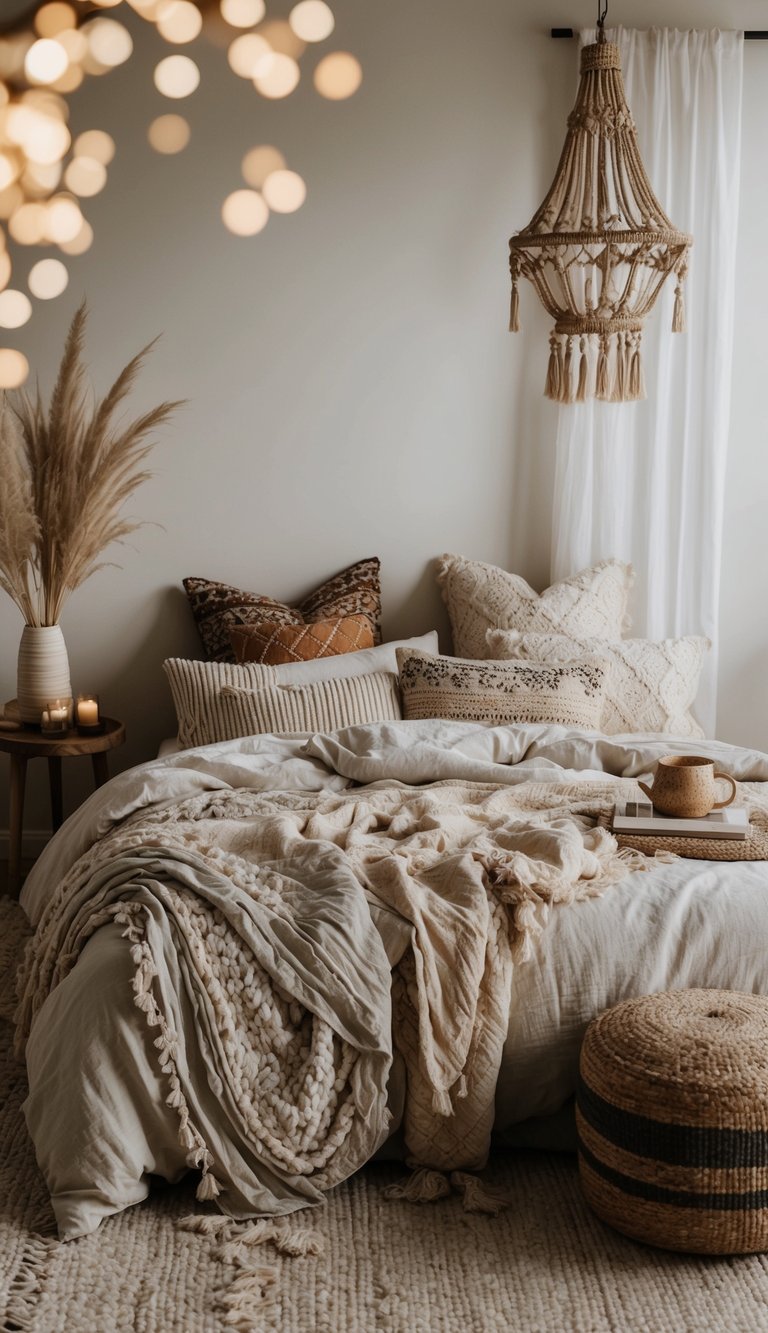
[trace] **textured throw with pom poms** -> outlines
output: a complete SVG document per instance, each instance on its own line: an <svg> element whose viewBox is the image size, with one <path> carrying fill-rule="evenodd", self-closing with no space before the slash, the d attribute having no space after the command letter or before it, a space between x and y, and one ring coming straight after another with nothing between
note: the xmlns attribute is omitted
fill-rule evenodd
<svg viewBox="0 0 768 1333"><path fill-rule="evenodd" d="M42 1005L69 976L91 936L107 922L119 925L133 962L133 1001L145 1017L186 1163L200 1171L199 1199L214 1199L231 1216L284 1214L318 1200L375 1153L392 1127L388 1100L394 1041L408 1071L403 1121L410 1166L430 1169L411 1189L435 1193L435 1172L450 1172L468 1208L485 1206L462 1173L483 1166L489 1150L496 1082L507 1029L512 968L526 958L532 935L543 928L550 907L599 894L646 861L639 853L621 851L595 818L610 806L619 784L611 780L553 787L529 783L514 788L448 781L417 788L385 783L340 794L219 790L140 809L112 827L77 860L45 906L22 967L17 1021L20 1044L41 1016Z"/></svg>

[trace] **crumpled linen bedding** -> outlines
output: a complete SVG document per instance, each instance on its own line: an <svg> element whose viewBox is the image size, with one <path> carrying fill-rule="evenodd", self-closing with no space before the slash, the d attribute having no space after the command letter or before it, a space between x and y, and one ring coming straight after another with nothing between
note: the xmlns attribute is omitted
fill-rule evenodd
<svg viewBox="0 0 768 1333"><path fill-rule="evenodd" d="M629 875L602 895L553 910L544 931L532 940L533 958L511 968L509 1020L496 1090L496 1131L502 1133L532 1115L554 1114L573 1090L576 1055L585 1024L597 1011L629 995L680 985L711 985L768 993L765 902L768 868L764 863L713 863L685 861ZM28 880L21 900L34 924L41 920L64 872L100 838L141 813L214 793L287 791L341 793L353 783L381 785L453 782L494 784L600 782L608 774L628 778L647 773L661 753L705 751L743 782L768 780L766 756L716 743L689 743L654 737L602 737L547 727L479 728L467 723L382 723L309 739L262 737L191 751L133 769L93 795L52 841ZM31 1087L25 1113L50 1190L62 1237L94 1230L101 1218L146 1196L150 1172L175 1180L188 1166L143 1014L133 1004L131 955L118 923L101 925L36 1015L26 1051ZM216 1094L193 1044L188 1081L199 1093L193 1112L213 1161L228 1155ZM371 1151L402 1118L405 1086L402 1063L385 1061L388 1082L370 1138ZM228 1181L228 1204L234 1214L259 1211L252 1180L265 1177L263 1163L240 1142L242 1176ZM165 988L174 998L177 1026L195 1025L196 1016L170 956ZM264 1189L274 1212L274 1188L267 1172ZM371 982L383 974L380 955Z"/></svg>

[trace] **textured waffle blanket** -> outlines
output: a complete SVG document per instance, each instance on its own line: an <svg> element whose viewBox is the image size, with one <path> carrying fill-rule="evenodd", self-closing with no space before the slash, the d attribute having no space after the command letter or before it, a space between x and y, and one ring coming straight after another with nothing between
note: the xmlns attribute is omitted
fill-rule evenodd
<svg viewBox="0 0 768 1333"><path fill-rule="evenodd" d="M479 1167L488 1155L496 1081L508 1024L511 971L553 905L599 894L642 860L622 853L593 817L611 801L616 781L511 787L448 780L417 789L390 782L344 792L252 791L225 782L176 800L180 787L208 785L183 769L159 768L90 823L104 832L87 846L43 905L23 970L18 1020L21 1039L44 1017L43 1003L65 984L93 935L110 922L119 928L131 952L133 1002L145 1016L156 1054L159 1089L175 1117L187 1165L201 1169L199 1198L249 1199L253 1213L282 1213L315 1201L374 1154L389 1131L388 1082L395 1043L408 1071L403 1124L411 1162L443 1169Z"/></svg>

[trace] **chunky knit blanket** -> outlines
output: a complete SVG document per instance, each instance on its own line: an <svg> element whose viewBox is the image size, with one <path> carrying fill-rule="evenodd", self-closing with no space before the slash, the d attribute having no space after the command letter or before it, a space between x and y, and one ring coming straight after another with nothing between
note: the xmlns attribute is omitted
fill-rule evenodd
<svg viewBox="0 0 768 1333"><path fill-rule="evenodd" d="M623 853L596 818L627 784L610 779L565 785L527 783L514 788L447 780L416 788L385 782L344 792L262 792L228 787L137 809L115 824L79 858L45 904L22 969L18 1020L20 1040L30 1031L47 996L67 979L93 934L107 922L119 923L133 959L133 998L150 1028L167 1105L175 1113L187 1163L200 1169L199 1198L217 1196L226 1212L230 1188L254 1198L253 1212L282 1213L307 1205L359 1167L383 1143L389 1129L388 1084L395 1043L408 1071L404 1126L411 1163L443 1169L480 1167L488 1154L497 1073L508 1026L511 971L553 906L600 894L645 860L637 853ZM215 1128L210 1114L211 1092L218 1110Z"/></svg>

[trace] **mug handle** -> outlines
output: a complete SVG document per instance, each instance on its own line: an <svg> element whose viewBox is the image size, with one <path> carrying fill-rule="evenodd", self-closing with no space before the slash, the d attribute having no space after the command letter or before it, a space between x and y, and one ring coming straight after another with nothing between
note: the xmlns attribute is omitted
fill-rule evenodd
<svg viewBox="0 0 768 1333"><path fill-rule="evenodd" d="M735 780L730 775L719 772L714 772L713 777L715 780L720 779L729 782L732 788L731 793L724 801L717 802L712 806L713 810L721 809L731 804L735 798L737 789Z"/></svg>

